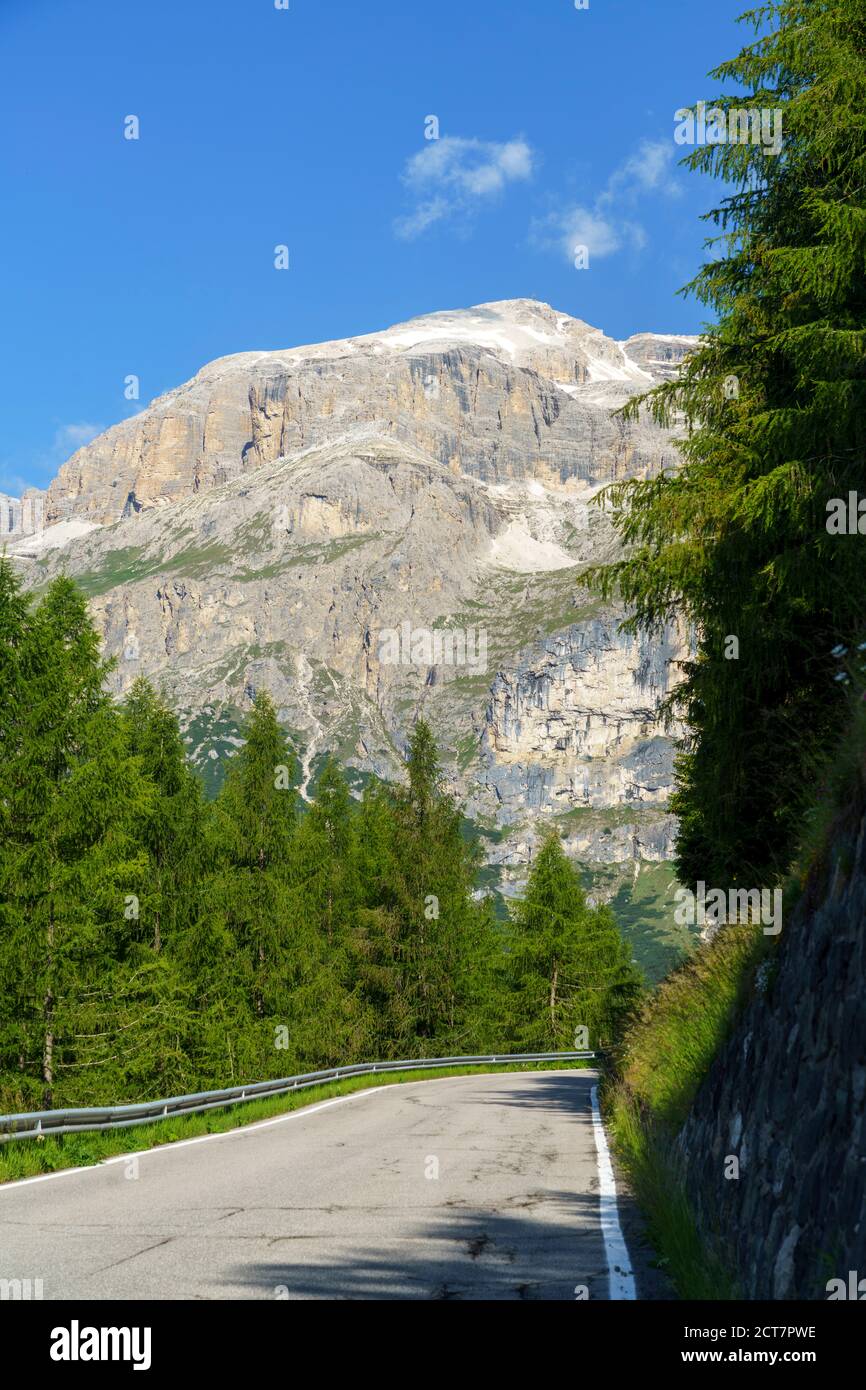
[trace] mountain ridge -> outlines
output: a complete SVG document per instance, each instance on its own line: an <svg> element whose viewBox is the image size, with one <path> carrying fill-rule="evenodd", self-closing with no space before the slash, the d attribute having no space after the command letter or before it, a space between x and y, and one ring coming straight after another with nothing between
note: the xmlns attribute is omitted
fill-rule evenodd
<svg viewBox="0 0 866 1390"><path fill-rule="evenodd" d="M507 300L420 316L371 334L290 348L227 355L207 363L189 380L155 398L145 409L112 426L65 461L46 493L46 520L49 525L73 515L103 524L140 508L175 500L183 479L159 469L162 452L186 448L201 466L184 480L194 490L225 479L230 473L305 446L304 420L290 420L295 429L281 432L276 453L270 425L285 382L329 364L356 362L356 376L372 366L376 375L402 361L441 357L444 350L487 358L509 368L539 373L561 394L594 385L594 402L604 405L611 387L645 388L669 371L696 340L688 336L637 334L619 343L586 323L532 300ZM93 464L111 477L112 496L94 487ZM436 377L420 385L425 397L436 399ZM335 406L333 390L320 401L327 415ZM666 345L667 358L649 355L661 343ZM632 359L625 349L632 344L638 356ZM162 480L169 488L163 493L154 485ZM139 430L144 417L152 429Z"/></svg>
<svg viewBox="0 0 866 1390"><path fill-rule="evenodd" d="M557 817L574 858L617 871L606 892L670 857L674 823L664 808L672 780L672 735L657 720L683 645L674 631L657 643L623 634L616 605L604 604L579 584L583 569L618 552L611 520L592 501L608 482L677 466L676 436L644 418L628 423L612 413L632 395L673 373L695 340L681 335L633 334L630 349L551 307L520 299L421 317L379 333L275 353L225 357L72 455L47 491L45 533L11 546L34 589L64 570L84 585L108 655L119 657L113 687L121 695L139 673L161 683L195 735L198 760L219 761L232 746L232 721L266 685L303 750L304 776L327 750L361 775L395 776L411 721L422 709L439 737L449 781L477 822L497 832L489 856L506 888L526 871L541 824ZM434 633L464 635L484 629L486 670L434 659ZM385 637L408 625L417 636L418 661L391 661ZM211 747L200 714L207 708L222 732Z"/></svg>

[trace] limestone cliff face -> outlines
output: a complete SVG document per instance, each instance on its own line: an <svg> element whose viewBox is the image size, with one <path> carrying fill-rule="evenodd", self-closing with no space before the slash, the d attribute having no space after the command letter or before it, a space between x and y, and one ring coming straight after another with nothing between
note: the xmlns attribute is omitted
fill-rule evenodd
<svg viewBox="0 0 866 1390"><path fill-rule="evenodd" d="M433 314L379 334L283 351L246 353L212 362L188 383L154 401L147 410L111 428L64 464L48 492L48 524L76 515L105 525L152 507L172 503L252 473L263 464L365 432L413 445L453 472L493 482L532 478L561 485L569 480L606 481L675 461L660 436L612 422L608 408L668 372L693 340L640 335L621 346L580 321L530 301L514 301L458 313Z"/></svg>
<svg viewBox="0 0 866 1390"><path fill-rule="evenodd" d="M612 619L593 618L545 641L539 650L526 653L515 668L502 667L494 679L486 715L485 740L495 756L496 769L525 764L547 769L547 797L594 808L627 801L663 805L673 782L669 741L658 736L657 705L669 688L671 665L680 650L673 634L653 645L626 637Z"/></svg>
<svg viewBox="0 0 866 1390"><path fill-rule="evenodd" d="M641 334L622 344L548 306L522 300L425 317L366 338L222 359L73 455L47 490L45 535L14 546L31 584L39 585L63 567L88 590L122 692L140 672L162 682L189 722L190 746L205 760L233 746L232 720L259 687L268 686L303 749L304 786L318 754L330 749L360 771L392 776L413 715L422 708L441 738L452 783L480 821L518 829L531 853L537 818L582 809L631 808L642 815L616 826L616 842L627 857L664 858L672 829L663 805L670 784L671 746L657 719L657 702L670 686L680 648L674 633L654 646L622 635L615 614L579 584L582 568L617 551L609 519L591 503L598 489L618 477L650 475L676 462L675 440L646 420L625 424L612 413L630 396L676 370L694 340ZM583 837L587 857L609 858L613 841L599 830ZM466 650L483 634L483 659L467 660Z"/></svg>

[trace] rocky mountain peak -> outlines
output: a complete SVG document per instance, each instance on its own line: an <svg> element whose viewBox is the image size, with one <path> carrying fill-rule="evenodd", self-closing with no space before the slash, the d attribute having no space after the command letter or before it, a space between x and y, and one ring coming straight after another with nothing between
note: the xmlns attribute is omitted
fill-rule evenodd
<svg viewBox="0 0 866 1390"><path fill-rule="evenodd" d="M526 437L523 468L556 466L554 442L564 415L576 416L571 401L585 410L613 406L674 370L694 339L639 334L621 344L581 321L534 300L516 299L429 314L369 335L285 349L246 353L221 358L72 455L47 491L47 523L76 519L99 524L111 523L221 484L268 461L361 432L393 435L423 449L455 472L514 472L519 465L509 446L510 422Z"/></svg>
<svg viewBox="0 0 866 1390"><path fill-rule="evenodd" d="M646 418L625 422L613 412L630 397L676 371L694 338L640 333L621 342L547 304L515 299L432 313L359 338L221 358L71 456L47 491L45 533L11 547L34 586L62 569L78 578L90 596L121 694L139 673L161 682L186 719L191 752L205 770L233 748L250 692L267 685L298 742L306 790L320 754L331 750L360 775L395 776L411 721L422 709L443 743L449 775L472 815L504 836L490 855L505 876L524 869L541 820L564 816L575 855L588 862L637 866L667 858L673 826L664 806L671 781L671 743L656 718L681 650L675 632L651 645L622 633L616 608L602 603L580 583L586 565L617 554L617 537L594 497L607 483L677 465L676 440Z"/></svg>

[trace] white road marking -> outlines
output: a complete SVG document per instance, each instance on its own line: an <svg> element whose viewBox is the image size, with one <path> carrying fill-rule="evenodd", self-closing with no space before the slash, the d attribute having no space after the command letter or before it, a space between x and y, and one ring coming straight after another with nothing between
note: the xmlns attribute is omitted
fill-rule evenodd
<svg viewBox="0 0 866 1390"><path fill-rule="evenodd" d="M102 1167L153 1154L159 1154L210 1141L249 1133L290 1120L304 1117L330 1107L367 1096L383 1094L391 1089L393 1085L410 1086L427 1084L424 1079L412 1082L391 1083L376 1087L370 1087L336 1098L302 1107L271 1119L240 1125L231 1129L186 1140L175 1140L141 1151L130 1151L103 1159L93 1164L67 1168L35 1177L0 1183L0 1193L21 1186L48 1181L80 1173L99 1171ZM478 1078L471 1075L446 1079L471 1081Z"/></svg>
<svg viewBox="0 0 866 1390"><path fill-rule="evenodd" d="M597 1085L591 1088L592 1115L600 1185L600 1220L609 1274L609 1299L614 1300L634 1300L636 1296L629 1256L619 1221L615 1181L597 1099ZM247 1134L266 1127L305 1117L330 1107L372 1095L382 1095L393 1089L388 1085L362 1090L299 1109L271 1119L238 1127L216 1134L200 1136L184 1141L173 1141L144 1151L128 1152L108 1158L97 1164L60 1170L54 1173L0 1184L0 1192L81 1173L97 1171L103 1167L150 1155L155 1155L214 1140ZM447 1078L451 1080L475 1080L472 1076ZM425 1085L424 1081L401 1083L405 1085Z"/></svg>
<svg viewBox="0 0 866 1390"><path fill-rule="evenodd" d="M609 1272L609 1300L636 1300L636 1291L630 1258L620 1224L614 1174L598 1101L598 1085L591 1088L593 1129L596 1145L600 1192L600 1220Z"/></svg>
<svg viewBox="0 0 866 1390"><path fill-rule="evenodd" d="M59 1170L55 1172L30 1178L0 1183L0 1193L20 1186L47 1181L79 1173L99 1171L102 1167L136 1158L168 1152L209 1141L245 1134L289 1120L301 1118L333 1106L374 1094L378 1094L390 1088L384 1087L369 1088L340 1097L298 1109L272 1119L252 1123L217 1133L197 1137L184 1141L180 1140L167 1142L144 1151L130 1151L101 1160L95 1164Z"/></svg>
<svg viewBox="0 0 866 1390"><path fill-rule="evenodd" d="M592 1085L590 1093L592 1119L599 1181L599 1217L608 1271L608 1296L611 1301L636 1300L637 1295L630 1257L620 1223L615 1178L598 1100L598 1085ZM374 1095L384 1095L393 1089L387 1085L365 1089L298 1109L270 1119L236 1127L223 1132L195 1137L185 1141L172 1141L146 1150L124 1153L107 1158L96 1164L64 1169L30 1178L0 1184L0 1192L18 1187L93 1171L112 1164L124 1163L131 1159L168 1152L213 1140L235 1137L292 1120L300 1119L331 1107ZM440 1079L472 1081L478 1078L466 1075ZM428 1084L420 1080L401 1084L413 1086Z"/></svg>

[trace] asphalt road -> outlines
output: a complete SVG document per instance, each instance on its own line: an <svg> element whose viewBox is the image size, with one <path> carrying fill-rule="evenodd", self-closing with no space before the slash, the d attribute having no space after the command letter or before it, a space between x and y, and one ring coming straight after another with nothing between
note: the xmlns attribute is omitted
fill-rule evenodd
<svg viewBox="0 0 866 1390"><path fill-rule="evenodd" d="M590 1299L609 1298L611 1286L601 1222L616 1225L616 1200L600 1200L600 1171L590 1103L596 1072L578 1071L471 1075L383 1087L231 1132L110 1161L98 1167L0 1188L0 1279L42 1279L44 1299L529 1299L575 1300L582 1285Z"/></svg>

